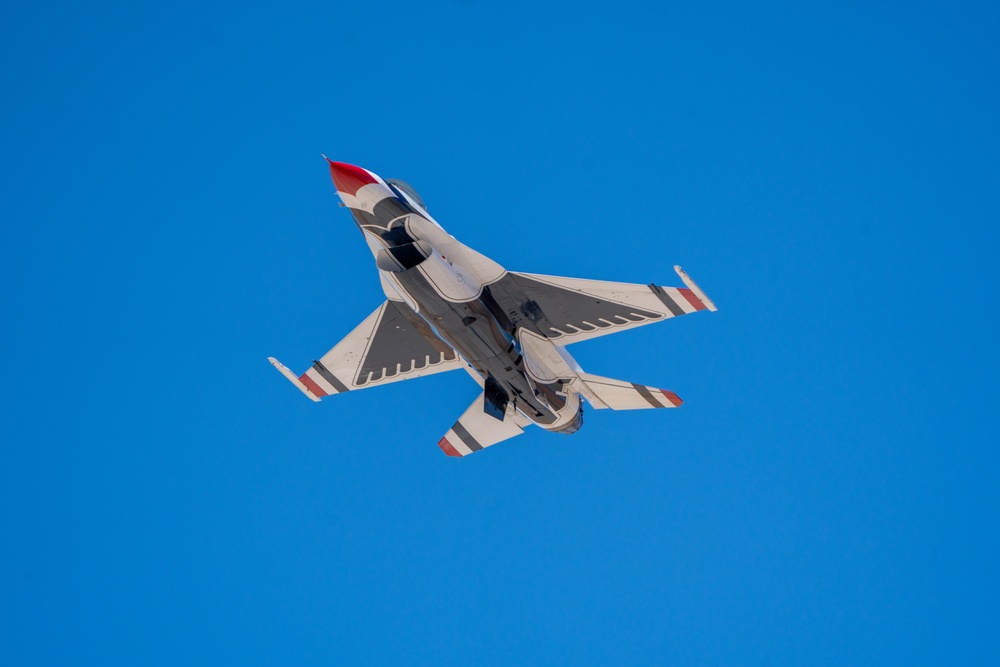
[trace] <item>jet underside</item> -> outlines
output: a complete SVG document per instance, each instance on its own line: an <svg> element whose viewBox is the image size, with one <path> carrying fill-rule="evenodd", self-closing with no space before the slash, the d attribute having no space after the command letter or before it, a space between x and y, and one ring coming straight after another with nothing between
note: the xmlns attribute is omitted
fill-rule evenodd
<svg viewBox="0 0 1000 667"><path fill-rule="evenodd" d="M682 402L672 392L583 373L564 345L700 310L715 310L715 306L679 267L675 267L687 287L678 288L553 277L510 272L449 236L432 218L417 194L403 182L384 180L369 171L343 163L329 162L334 184L374 255L387 301L309 370L298 377L272 358L271 362L311 399L457 368L464 368L484 390L438 444L449 455L462 456L521 433L524 427L533 423L547 430L571 434L580 428L584 417L581 395L597 408L628 409L675 407Z"/></svg>

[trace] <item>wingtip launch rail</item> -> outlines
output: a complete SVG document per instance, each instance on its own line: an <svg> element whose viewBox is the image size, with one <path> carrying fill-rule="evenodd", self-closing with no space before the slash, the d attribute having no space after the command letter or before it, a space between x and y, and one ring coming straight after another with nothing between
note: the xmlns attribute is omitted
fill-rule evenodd
<svg viewBox="0 0 1000 667"><path fill-rule="evenodd" d="M303 393L314 402L319 402L320 398L311 392L300 380L293 372L273 357L268 357L269 362L283 375Z"/></svg>
<svg viewBox="0 0 1000 667"><path fill-rule="evenodd" d="M674 268L675 271L685 284L704 304L709 311L713 312L717 311L717 308L712 300L708 298L706 294L701 289L679 265L675 265Z"/></svg>

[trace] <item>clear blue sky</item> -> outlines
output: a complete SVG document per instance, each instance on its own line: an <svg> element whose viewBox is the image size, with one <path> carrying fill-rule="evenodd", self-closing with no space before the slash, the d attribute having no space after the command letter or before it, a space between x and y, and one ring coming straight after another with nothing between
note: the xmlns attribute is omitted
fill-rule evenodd
<svg viewBox="0 0 1000 667"><path fill-rule="evenodd" d="M0 663L5 665L352 664L695 664L699 665L998 664L1000 656L996 299L1000 177L1000 10L992 3L802 6L487 3L87 3L21 2L7 7L1 27L0 190L3 367L0 487ZM266 362L270 354L301 372L382 300L371 255L333 191L321 153L411 182L449 232L513 270L678 285L671 266L682 264L720 306L718 311L576 345L572 351L588 371L672 389L687 401L677 411L589 412L584 430L568 437L537 431L464 460L448 459L435 444L479 390L460 372L309 403Z"/></svg>

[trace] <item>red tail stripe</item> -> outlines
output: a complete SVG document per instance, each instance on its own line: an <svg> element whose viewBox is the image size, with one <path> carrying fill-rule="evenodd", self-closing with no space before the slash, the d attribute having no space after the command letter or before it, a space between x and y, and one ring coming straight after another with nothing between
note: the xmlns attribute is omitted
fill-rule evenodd
<svg viewBox="0 0 1000 667"><path fill-rule="evenodd" d="M662 394L666 397L668 401L674 405L675 407L680 406L683 402L675 393L665 390L660 390Z"/></svg>
<svg viewBox="0 0 1000 667"><path fill-rule="evenodd" d="M697 310L702 310L706 309L705 304L701 302L692 290L684 288L678 288L678 292L682 294L693 307Z"/></svg>
<svg viewBox="0 0 1000 667"><path fill-rule="evenodd" d="M456 457L460 457L462 456L451 444L445 436L439 441L438 445L446 455Z"/></svg>
<svg viewBox="0 0 1000 667"><path fill-rule="evenodd" d="M310 392L319 397L327 396L328 395L307 373L300 376L300 381L308 388Z"/></svg>

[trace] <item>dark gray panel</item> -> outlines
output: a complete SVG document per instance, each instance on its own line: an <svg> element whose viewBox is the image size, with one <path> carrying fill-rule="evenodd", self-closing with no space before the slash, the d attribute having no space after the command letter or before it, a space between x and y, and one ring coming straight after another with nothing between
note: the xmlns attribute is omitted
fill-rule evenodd
<svg viewBox="0 0 1000 667"><path fill-rule="evenodd" d="M390 223L399 218L414 213L409 205L395 197L388 197L375 204L371 213L358 208L349 208L358 225L364 227L381 236L389 235L390 245L397 245L402 240L401 235L409 236L404 230L400 231L395 229L389 231Z"/></svg>
<svg viewBox="0 0 1000 667"><path fill-rule="evenodd" d="M318 360L314 360L313 368L340 394L349 390L350 389L338 379Z"/></svg>
<svg viewBox="0 0 1000 667"><path fill-rule="evenodd" d="M415 242L415 240L408 232L403 224L394 223L392 228L385 232L381 233L381 237L390 247L399 246Z"/></svg>
<svg viewBox="0 0 1000 667"><path fill-rule="evenodd" d="M491 374L486 380L484 390L484 412L494 418L500 421L504 420L506 408L509 402L509 394Z"/></svg>
<svg viewBox="0 0 1000 667"><path fill-rule="evenodd" d="M508 314L513 310L536 325L540 333L553 339L561 336L553 328L568 333L574 332L567 325L586 332L601 329L609 329L616 325L662 319L662 314L602 299L598 297L547 284L522 275L508 274L500 283L508 279L512 280L524 295L520 302L500 304ZM511 297L516 298L517 290L507 290ZM493 292L497 294L496 283Z"/></svg>
<svg viewBox="0 0 1000 667"><path fill-rule="evenodd" d="M388 301L364 358L355 383L359 386L397 374L397 364L401 364L401 373L427 368L429 355L431 364L458 358L455 351L433 333L431 327L402 302Z"/></svg>
<svg viewBox="0 0 1000 667"><path fill-rule="evenodd" d="M376 218L370 213L361 209L353 208L347 209L350 211L358 225L364 227L379 227Z"/></svg>
<svg viewBox="0 0 1000 667"><path fill-rule="evenodd" d="M401 266L403 270L410 269L424 261L429 255L428 251L418 243L409 243L392 247L388 251Z"/></svg>
<svg viewBox="0 0 1000 667"><path fill-rule="evenodd" d="M661 403L654 399L651 393L647 387L633 383L632 386L653 408L660 408L664 407Z"/></svg>
<svg viewBox="0 0 1000 667"><path fill-rule="evenodd" d="M378 225L383 227L388 228L390 223L397 218L414 212L409 205L402 200L395 197L389 197L377 202L373 208L373 213Z"/></svg>
<svg viewBox="0 0 1000 667"><path fill-rule="evenodd" d="M482 446L459 421L455 423L452 428L461 440L473 451L478 451L484 448Z"/></svg>
<svg viewBox="0 0 1000 667"><path fill-rule="evenodd" d="M674 316L679 316L685 314L685 312L673 299L667 292L657 285L651 283L649 286L652 291Z"/></svg>

